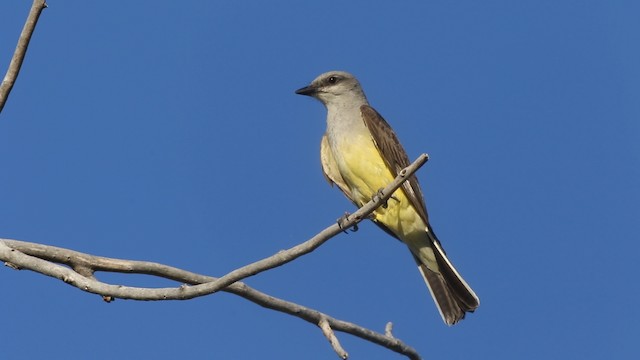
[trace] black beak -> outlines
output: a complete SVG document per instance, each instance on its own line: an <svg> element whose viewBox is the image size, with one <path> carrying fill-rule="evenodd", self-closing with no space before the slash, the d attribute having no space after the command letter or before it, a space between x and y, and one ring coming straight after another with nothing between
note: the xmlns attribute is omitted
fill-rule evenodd
<svg viewBox="0 0 640 360"><path fill-rule="evenodd" d="M313 86L310 85L299 89L295 91L296 94L303 95L312 96L316 93L317 89Z"/></svg>

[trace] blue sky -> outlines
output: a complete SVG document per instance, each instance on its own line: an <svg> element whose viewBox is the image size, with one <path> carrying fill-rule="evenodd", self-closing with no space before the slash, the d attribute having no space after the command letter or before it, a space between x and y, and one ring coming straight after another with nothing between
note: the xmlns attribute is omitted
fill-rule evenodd
<svg viewBox="0 0 640 360"><path fill-rule="evenodd" d="M50 244L104 256L155 261L215 276L302 242L333 222L353 206L321 176L318 143L323 132L325 112L320 103L293 93L320 73L338 68L358 76L372 105L393 125L412 160L425 151L432 158L419 172L433 226L454 263L482 299L480 309L452 329L443 324L407 249L368 222L356 233L339 236L305 258L245 281L258 289L379 331L392 320L395 335L414 347L427 359L631 358L639 352L637 261L640 207L640 27L638 2L552 1L520 2L507 1L407 2L376 6L366 2L121 2L51 1L41 18L19 79L0 118L0 237ZM267 310L225 293L183 302L139 302L119 300L111 304L48 277L2 269L3 355L8 358L92 358L329 359L337 358L318 329L300 320ZM0 67L5 71L31 3L6 0L0 4ZM343 334L338 335L352 359L400 359L395 353ZM99 274L101 279L131 285L164 286L168 283L140 276Z"/></svg>

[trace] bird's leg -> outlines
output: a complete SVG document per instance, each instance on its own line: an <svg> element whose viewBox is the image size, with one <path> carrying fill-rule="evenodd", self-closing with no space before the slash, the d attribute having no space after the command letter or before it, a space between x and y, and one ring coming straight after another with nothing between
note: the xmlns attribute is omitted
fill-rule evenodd
<svg viewBox="0 0 640 360"><path fill-rule="evenodd" d="M380 188L372 198L373 201L378 202L384 197L383 188ZM388 201L384 201L381 206L385 209L388 207ZM399 202L399 200L393 195L389 198Z"/></svg>
<svg viewBox="0 0 640 360"><path fill-rule="evenodd" d="M348 219L351 214L349 212L345 212L344 215L337 219L337 223L339 226L343 231L343 232L347 233L348 228L346 229L344 228L342 224L348 221L350 219ZM355 232L358 231L358 227L357 223L353 225L351 229L351 232Z"/></svg>

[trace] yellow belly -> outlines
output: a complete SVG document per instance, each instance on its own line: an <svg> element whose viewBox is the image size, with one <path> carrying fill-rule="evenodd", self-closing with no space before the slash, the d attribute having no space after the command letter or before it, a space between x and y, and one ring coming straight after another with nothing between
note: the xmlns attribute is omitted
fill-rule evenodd
<svg viewBox="0 0 640 360"><path fill-rule="evenodd" d="M394 178L371 139L364 136L359 138L352 138L347 144L342 144L340 153L335 155L341 175L351 190L354 202L361 206L368 202L382 189L392 182ZM379 207L374 213L374 219L382 223L398 237L404 241L418 233L424 234L426 225L411 204L401 187L397 190L387 202L387 208Z"/></svg>

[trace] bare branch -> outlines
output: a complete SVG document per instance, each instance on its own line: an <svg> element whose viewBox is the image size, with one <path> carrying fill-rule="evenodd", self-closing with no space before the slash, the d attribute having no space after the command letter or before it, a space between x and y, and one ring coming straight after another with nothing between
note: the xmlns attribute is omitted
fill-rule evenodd
<svg viewBox="0 0 640 360"><path fill-rule="evenodd" d="M385 203L395 191L399 187L423 165L428 159L427 154L422 154L414 163L402 170L396 178L381 192L385 195L374 199L343 220L341 224L335 224L323 230L315 236L303 243L286 250L281 251L271 256L235 270L213 281L207 282L189 287L152 289L105 284L83 276L70 269L62 267L52 267L42 263L38 265L44 269L42 273L62 280L85 291L102 295L118 298L140 300L185 300L214 293L233 283L262 272L285 264L312 251L336 235L366 218L378 207ZM83 265L98 271L108 271L129 272L125 264L119 264L118 270L104 268L91 262L75 263L73 259L63 263L72 267ZM7 261L22 266L17 259Z"/></svg>
<svg viewBox="0 0 640 360"><path fill-rule="evenodd" d="M412 164L401 172L393 182L383 190L383 196L373 200L342 221L326 229L306 242L297 246L236 270L220 278L201 275L154 262L116 259L96 256L57 247L0 238L0 259L13 269L27 269L57 278L84 291L98 294L108 301L118 298L141 300L162 300L177 299L182 300L205 295L220 290L240 296L263 307L292 315L319 326L330 341L334 349L341 356L346 355L332 331L347 333L382 346L415 360L421 359L417 351L396 338L367 329L352 323L336 319L318 311L284 300L276 298L251 288L238 280L284 264L312 251L330 238L361 221L389 198L401 184L413 175L429 158L424 153ZM173 280L194 286L180 286L175 288L153 289L106 284L96 280L93 274L97 271L145 274ZM198 292L189 293L191 289L199 288Z"/></svg>
<svg viewBox="0 0 640 360"><path fill-rule="evenodd" d="M73 273L71 269L53 263L58 263L70 266L74 264L94 264L99 271L142 274L160 277L188 284L200 284L215 281L215 277L206 276L169 266L153 262L116 259L96 256L58 247L0 238L0 260L5 261L7 266L14 269L27 269L57 278L56 273L52 268L60 268L59 271ZM313 309L265 294L241 282L237 282L221 290L242 297L265 308L285 313L297 317L315 325L319 324L321 319L325 319L334 330L347 333L382 346L413 359L417 360L421 358L416 350L394 338L389 338L383 334L361 327L355 324L337 319Z"/></svg>
<svg viewBox="0 0 640 360"><path fill-rule="evenodd" d="M43 9L47 7L45 0L34 0L29 14L21 34L15 51L6 74L0 86L0 111L1 113L19 73L31 38L40 15Z"/></svg>
<svg viewBox="0 0 640 360"><path fill-rule="evenodd" d="M318 325L334 350L340 358L344 360L348 359L348 354L342 347L328 321L326 317L322 317Z"/></svg>

